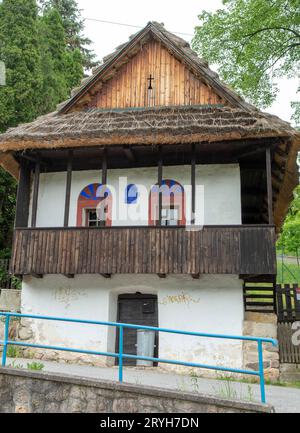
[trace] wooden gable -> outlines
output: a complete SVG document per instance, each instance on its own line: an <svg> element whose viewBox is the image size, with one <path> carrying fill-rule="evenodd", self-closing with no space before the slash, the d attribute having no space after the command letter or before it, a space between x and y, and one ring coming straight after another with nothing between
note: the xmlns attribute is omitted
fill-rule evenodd
<svg viewBox="0 0 300 433"><path fill-rule="evenodd" d="M228 105L214 90L194 75L185 64L181 62L172 54L158 41L152 40L142 46L138 52L115 72L114 76L103 82L99 89L87 102L84 108L116 109L116 108L143 107L183 105L206 105L223 104ZM151 81L153 90L149 90L150 76L155 79ZM80 103L74 109L79 108L83 108Z"/></svg>

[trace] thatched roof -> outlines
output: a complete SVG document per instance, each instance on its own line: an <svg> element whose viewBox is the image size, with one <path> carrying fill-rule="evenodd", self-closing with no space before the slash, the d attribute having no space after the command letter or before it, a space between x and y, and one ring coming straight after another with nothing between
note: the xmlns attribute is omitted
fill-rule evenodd
<svg viewBox="0 0 300 433"><path fill-rule="evenodd" d="M63 115L58 115L54 113L41 117L29 124L25 124L9 130L0 137L0 145L5 146L6 151L17 151L27 149L89 146L94 145L147 144L164 144L187 143L206 141L235 140L242 139L268 137L297 137L296 133L287 122L283 122L279 118L257 111L247 111L240 109L221 106L175 106L171 107L158 107L141 109L107 110L92 109L86 112L73 112Z"/></svg>
<svg viewBox="0 0 300 433"><path fill-rule="evenodd" d="M295 130L278 118L261 112L245 101L231 89L219 80L218 75L209 68L206 61L199 58L186 41L167 31L160 23L150 22L145 28L132 36L128 42L118 47L115 52L103 58L103 64L94 70L92 76L83 80L82 85L73 91L71 99L61 104L56 112L40 117L33 122L13 128L0 136L0 163L10 171L17 172L17 165L13 161L7 166L7 155L4 162L3 154L26 149L51 148L99 145L128 144L143 142L153 144L194 142L281 136L299 138ZM118 67L134 55L149 38L158 40L187 65L206 83L216 91L228 105L159 107L136 109L108 110L92 109L78 110L81 101L87 93L97 88L97 84L110 70L117 71Z"/></svg>

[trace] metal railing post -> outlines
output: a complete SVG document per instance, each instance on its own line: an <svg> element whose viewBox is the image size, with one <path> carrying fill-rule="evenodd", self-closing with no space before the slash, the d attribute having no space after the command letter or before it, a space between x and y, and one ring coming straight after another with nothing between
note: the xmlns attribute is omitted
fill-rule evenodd
<svg viewBox="0 0 300 433"><path fill-rule="evenodd" d="M258 342L258 351L259 369L260 387L261 397L261 401L262 403L266 403L265 390L265 381L264 374L263 355L263 349L262 342L260 339Z"/></svg>
<svg viewBox="0 0 300 433"><path fill-rule="evenodd" d="M119 382L123 382L123 326L120 326L119 329Z"/></svg>
<svg viewBox="0 0 300 433"><path fill-rule="evenodd" d="M4 338L3 345L2 362L2 367L5 367L6 363L7 353L7 343L9 336L9 329L10 315L6 315L5 323Z"/></svg>

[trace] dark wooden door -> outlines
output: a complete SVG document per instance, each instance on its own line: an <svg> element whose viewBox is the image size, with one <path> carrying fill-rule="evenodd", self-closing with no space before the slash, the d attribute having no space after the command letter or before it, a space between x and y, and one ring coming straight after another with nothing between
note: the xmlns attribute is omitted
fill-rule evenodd
<svg viewBox="0 0 300 433"><path fill-rule="evenodd" d="M155 295L141 294L127 294L123 295L120 295L118 299L118 322L157 327L158 325L158 319L157 296ZM123 344L124 348L123 353L135 355L137 354L137 350L136 346L137 342L137 329L132 329L124 328L124 340ZM136 365L136 360L124 359L124 365ZM158 336L156 336L155 358L158 356ZM119 334L117 331L116 349L117 353L119 350Z"/></svg>

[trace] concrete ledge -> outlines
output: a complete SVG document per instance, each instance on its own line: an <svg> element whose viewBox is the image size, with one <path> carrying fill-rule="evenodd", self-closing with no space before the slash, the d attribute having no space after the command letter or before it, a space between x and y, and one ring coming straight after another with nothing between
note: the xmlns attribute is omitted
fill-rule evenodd
<svg viewBox="0 0 300 433"><path fill-rule="evenodd" d="M162 413L240 413L273 413L274 407L257 403L225 399L208 395L179 392L160 388L101 380L74 377L69 375L56 374L6 368L0 368L0 413L16 412L21 413L72 413L76 412L103 413L149 413L153 412Z"/></svg>

